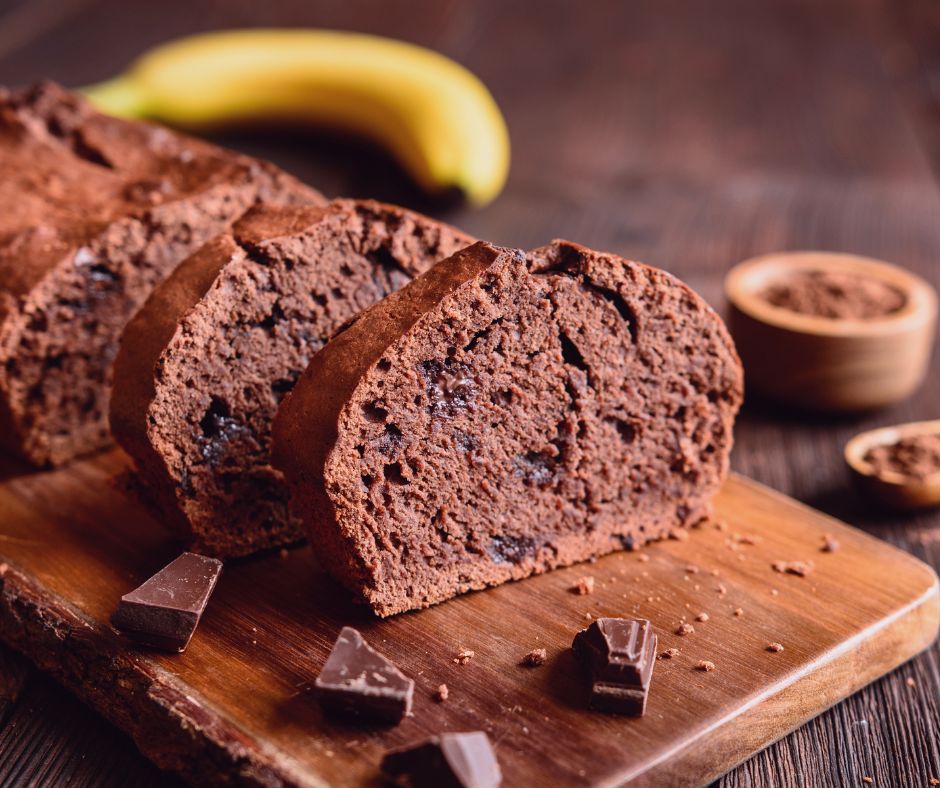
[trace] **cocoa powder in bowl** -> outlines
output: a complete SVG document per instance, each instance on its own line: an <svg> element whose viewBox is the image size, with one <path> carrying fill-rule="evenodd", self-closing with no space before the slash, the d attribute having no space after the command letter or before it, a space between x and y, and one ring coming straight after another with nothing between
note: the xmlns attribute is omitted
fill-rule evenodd
<svg viewBox="0 0 940 788"><path fill-rule="evenodd" d="M831 319L858 320L868 320L883 317L899 311L906 303L906 297L901 290L874 277L843 271L815 270L793 271L786 276L767 285L758 295L773 306L802 314Z"/></svg>
<svg viewBox="0 0 940 788"><path fill-rule="evenodd" d="M868 450L864 456L864 461L869 464L876 475L881 476L887 472L901 475L913 480L922 481L940 472L940 434L922 434L903 438L893 443L874 446Z"/></svg>

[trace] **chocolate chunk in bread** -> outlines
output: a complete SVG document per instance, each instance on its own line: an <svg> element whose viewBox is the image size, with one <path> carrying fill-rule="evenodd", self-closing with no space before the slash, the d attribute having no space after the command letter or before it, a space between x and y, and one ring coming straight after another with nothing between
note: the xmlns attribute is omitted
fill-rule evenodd
<svg viewBox="0 0 940 788"><path fill-rule="evenodd" d="M227 227L259 198L283 202L323 202L321 196L269 165L148 124L115 119L94 112L82 99L49 82L13 94L0 89L0 300L0 445L40 465L57 465L110 443L107 416L113 362L121 330L154 287L183 259Z"/></svg>
<svg viewBox="0 0 940 788"><path fill-rule="evenodd" d="M303 539L302 523L288 512L289 490L270 464L270 425L277 407L316 350L356 314L472 240L441 223L398 208L371 202L336 201L327 207L253 208L229 233L217 238L180 266L154 293L126 330L116 365L112 420L113 434L134 460L148 491L191 545L200 552L220 556L238 556Z"/></svg>
<svg viewBox="0 0 940 788"><path fill-rule="evenodd" d="M463 592L519 578L665 536L704 518L728 468L734 417L742 399L742 368L720 318L686 285L662 271L560 240L528 254L480 243L458 253L370 309L317 354L279 410L274 427L274 464L286 473L322 564L381 616L424 607Z"/></svg>

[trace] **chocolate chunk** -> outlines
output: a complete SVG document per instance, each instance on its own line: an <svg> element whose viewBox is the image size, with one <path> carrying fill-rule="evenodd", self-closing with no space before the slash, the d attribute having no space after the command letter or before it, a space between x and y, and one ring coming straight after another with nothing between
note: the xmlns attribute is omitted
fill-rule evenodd
<svg viewBox="0 0 940 788"><path fill-rule="evenodd" d="M123 596L111 620L112 624L131 638L144 645L164 650L182 652L189 643L222 570L222 561L188 552L181 555L132 592Z"/></svg>
<svg viewBox="0 0 940 788"><path fill-rule="evenodd" d="M488 788L500 785L502 777L498 762L486 734L482 732L440 734L416 745L386 753L381 764L383 774L394 781L417 788Z"/></svg>
<svg viewBox="0 0 940 788"><path fill-rule="evenodd" d="M396 724L411 710L414 682L403 674L392 662L369 646L358 631L344 626L315 684L321 704L327 712L354 718Z"/></svg>
<svg viewBox="0 0 940 788"><path fill-rule="evenodd" d="M633 620L614 618L600 618L589 627L576 635L572 646L588 672L591 682L590 706L598 710L640 716L644 713L656 653L657 639L648 620Z"/></svg>

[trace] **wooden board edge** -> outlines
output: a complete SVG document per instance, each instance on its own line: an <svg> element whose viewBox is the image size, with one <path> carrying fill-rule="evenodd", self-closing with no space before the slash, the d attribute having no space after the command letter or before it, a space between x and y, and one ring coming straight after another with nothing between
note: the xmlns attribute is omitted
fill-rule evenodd
<svg viewBox="0 0 940 788"><path fill-rule="evenodd" d="M139 750L160 768L178 773L194 785L228 783L263 786L299 786L320 788L324 785L281 753L261 743L222 717L188 688L184 690L171 674L122 647L118 635L95 626L78 610L7 563L0 563L0 638L132 737Z"/></svg>
<svg viewBox="0 0 940 788"><path fill-rule="evenodd" d="M622 775L610 784L693 786L711 782L854 693L908 661L931 646L940 634L940 581L932 569L911 555L933 578L933 583L920 597L891 616L864 630L812 663L807 664L751 699L729 716L717 722L677 750L665 754L653 764L643 764L643 771ZM766 738L768 729L773 731L772 738Z"/></svg>

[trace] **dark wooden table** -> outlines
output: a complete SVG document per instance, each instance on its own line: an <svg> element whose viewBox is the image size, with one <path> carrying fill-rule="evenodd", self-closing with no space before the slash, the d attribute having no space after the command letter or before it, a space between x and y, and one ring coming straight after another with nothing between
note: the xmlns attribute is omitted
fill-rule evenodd
<svg viewBox="0 0 940 788"><path fill-rule="evenodd" d="M297 25L353 29L399 37L436 48L468 65L491 87L507 117L514 145L513 171L505 194L487 209L474 212L429 204L410 188L394 165L364 144L326 135L257 133L225 136L224 143L273 159L330 195L369 196L396 201L443 216L480 237L525 248L561 236L657 264L680 275L720 308L722 275L736 260L779 249L813 248L850 251L897 261L940 285L940 6L930 0L612 0L608 2L424 2L292 0L170 0L146 5L119 0L9 0L0 6L0 83L19 84L47 76L73 86L111 76L148 45L185 33L230 26ZM940 645L818 718L723 778L723 785L860 785L867 775L878 785L925 786L940 773ZM856 431L883 424L940 417L940 363L935 356L929 380L913 399L890 410L851 420L810 418L750 401L739 422L734 462L737 470L870 531L940 568L940 513L904 517L876 511L854 497L841 457L842 444ZM0 701L0 784L173 784L138 755L131 742L44 678L28 669L7 687L22 686L16 700ZM8 666L0 674L11 680L20 673Z"/></svg>

